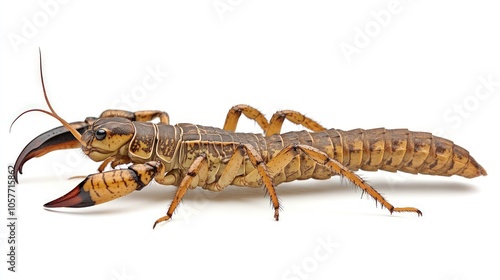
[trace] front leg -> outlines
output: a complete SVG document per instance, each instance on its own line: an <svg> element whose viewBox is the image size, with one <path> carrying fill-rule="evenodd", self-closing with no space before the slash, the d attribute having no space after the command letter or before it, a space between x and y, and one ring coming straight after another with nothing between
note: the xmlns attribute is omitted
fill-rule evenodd
<svg viewBox="0 0 500 280"><path fill-rule="evenodd" d="M193 179L197 177L199 172L207 167L206 155L202 154L195 159L189 168L187 173L182 180L178 188L174 198L172 202L167 211L166 215L156 220L153 226L153 230L157 224L161 222L170 220L176 208L186 193L188 188L192 187Z"/></svg>
<svg viewBox="0 0 500 280"><path fill-rule="evenodd" d="M162 163L152 161L144 164L135 164L125 169L120 169L89 175L83 181L67 194L44 205L44 207L52 208L55 207L70 207L75 208L86 207L110 201L128 194L135 190L140 190L151 182L151 181L162 168Z"/></svg>
<svg viewBox="0 0 500 280"><path fill-rule="evenodd" d="M156 118L160 119L160 123L169 124L169 117L167 113L162 111L156 110L148 110L132 112L124 110L109 109L111 110L106 110L101 113L100 118L115 117L122 117L128 119L132 121L136 121L145 122L150 121Z"/></svg>
<svg viewBox="0 0 500 280"><path fill-rule="evenodd" d="M234 180L246 154L258 174L260 180L263 184L270 197L271 203L274 209L274 217L277 222L279 218L280 205L272 179L272 176L261 156L253 146L246 144L241 144L236 148L234 152L217 182L205 185L204 181L200 182L199 180L206 180L208 165L206 155L202 154L195 159L189 168L187 173L182 180L178 188L174 198L167 211L166 215L160 218L153 224L154 229L158 223L170 220L176 208L186 193L188 189L200 185L207 189L214 191L221 191Z"/></svg>

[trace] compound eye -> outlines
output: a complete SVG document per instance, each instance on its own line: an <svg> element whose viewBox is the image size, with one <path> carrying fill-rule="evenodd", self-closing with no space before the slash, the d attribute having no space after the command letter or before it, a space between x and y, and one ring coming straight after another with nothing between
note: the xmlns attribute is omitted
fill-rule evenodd
<svg viewBox="0 0 500 280"><path fill-rule="evenodd" d="M106 131L103 129L97 129L99 130L95 131L95 138L98 140L103 140L106 136Z"/></svg>

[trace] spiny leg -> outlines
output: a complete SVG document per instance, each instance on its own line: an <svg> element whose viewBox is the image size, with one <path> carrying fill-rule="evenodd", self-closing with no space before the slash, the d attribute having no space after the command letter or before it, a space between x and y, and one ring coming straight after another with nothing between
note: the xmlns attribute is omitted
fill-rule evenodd
<svg viewBox="0 0 500 280"><path fill-rule="evenodd" d="M275 134L280 134L282 126L285 119L293 123L304 126L304 127L313 131L322 131L327 129L318 123L301 113L293 110L281 110L274 113L269 122L260 111L248 105L241 104L232 107L228 112L223 129L229 131L234 132L236 128L239 119L242 113L248 118L252 120L255 120L262 129L265 135L268 136Z"/></svg>
<svg viewBox="0 0 500 280"><path fill-rule="evenodd" d="M156 220L153 226L153 230L158 223L169 220L172 216L176 208L188 190L191 186L193 178L197 176L202 166L204 166L203 162L206 162L206 155L202 154L195 159L189 168L187 173L184 177L179 186L172 202L167 211L166 215Z"/></svg>
<svg viewBox="0 0 500 280"><path fill-rule="evenodd" d="M282 110L275 113L270 120L270 124L267 130L265 130L265 135L268 136L281 133L281 129L284 121L286 119L292 123L304 126L304 127L313 131L323 131L327 129L325 128L315 121L307 117L303 114L299 112L291 110Z"/></svg>
<svg viewBox="0 0 500 280"><path fill-rule="evenodd" d="M416 208L412 207L395 207L386 200L383 196L356 174L337 161L328 156L327 154L313 147L305 145L292 145L283 149L275 158L292 159L291 155L295 156L301 152L309 157L319 164L329 168L336 173L342 176L350 181L367 193L379 203L389 210L391 214L394 212L413 212L421 216L422 212ZM278 167L284 168L289 162L276 160L276 162L281 163L281 166L273 167L273 169L278 169Z"/></svg>
<svg viewBox="0 0 500 280"><path fill-rule="evenodd" d="M235 149L227 164L217 182L211 183L204 188L214 191L220 191L232 183L234 179L238 176L238 172L244 161L245 155L246 154L255 168L256 176L259 177L255 180L261 179L266 189L270 196L271 202L274 208L275 212L274 216L277 221L279 218L279 211L280 207L278 198L272 180L272 173L267 167L259 153L252 145L246 144L240 144Z"/></svg>
<svg viewBox="0 0 500 280"><path fill-rule="evenodd" d="M269 125L268 121L260 111L248 105L241 104L233 106L228 112L223 128L224 130L234 132L236 128L238 121L242 113L248 118L256 121L258 125L262 128L263 132L267 130Z"/></svg>
<svg viewBox="0 0 500 280"><path fill-rule="evenodd" d="M275 220L278 221L279 219L279 214L280 206L279 202L273 182L272 177L266 165L261 156L253 146L246 144L242 145L252 164L257 170L264 184L269 195L275 212L274 215Z"/></svg>
<svg viewBox="0 0 500 280"><path fill-rule="evenodd" d="M258 172L252 180L255 181L261 179L270 197L271 202L275 211L274 217L278 222L279 218L280 203L278 199L273 181L273 170L270 170L263 160L261 156L253 146L248 144L242 144L237 147L226 166L218 181L207 186L207 189L216 191L220 191L233 182L237 178L242 179L240 176L237 177L237 173L244 161L245 154L247 155L250 161L255 168L254 172ZM240 183L244 185L246 183Z"/></svg>
<svg viewBox="0 0 500 280"><path fill-rule="evenodd" d="M250 145L240 144L236 148L226 165L219 178L218 181L211 183L203 188L213 191L221 191L226 187L235 181L239 185L248 185L247 181L253 183L251 185L255 187L260 185L265 182L265 178L270 178L265 185L266 189L271 195L271 200L274 206L275 200L272 194L275 194L274 187L272 179L276 171L268 164L264 164L262 158L254 148ZM240 168L244 162L245 154L247 154L252 164L256 168L250 174L244 175L237 175Z"/></svg>
<svg viewBox="0 0 500 280"><path fill-rule="evenodd" d="M205 188L212 190L218 191L223 189L232 182L244 160L244 154L247 154L251 162L256 168L269 194L275 211L274 218L279 221L279 211L280 207L278 198L274 186L272 182L272 178L268 171L266 166L260 155L253 146L246 144L242 144L237 147L234 153L220 177L218 182L211 184ZM189 188L192 187L194 178L198 178L203 179L205 176L201 174L207 165L205 154L197 157L188 170L187 174L183 179L180 184L173 200L167 211L167 214L156 221L153 227L154 228L158 223L169 220L172 216L176 208Z"/></svg>

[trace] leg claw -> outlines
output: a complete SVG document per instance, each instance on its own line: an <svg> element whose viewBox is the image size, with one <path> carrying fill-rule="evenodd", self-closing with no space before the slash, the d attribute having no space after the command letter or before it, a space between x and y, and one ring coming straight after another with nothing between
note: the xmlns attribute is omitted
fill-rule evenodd
<svg viewBox="0 0 500 280"><path fill-rule="evenodd" d="M164 216L156 220L153 226L153 230L155 228L157 224L171 219L171 216L169 215L165 215L167 216Z"/></svg>
<svg viewBox="0 0 500 280"><path fill-rule="evenodd" d="M390 210L391 214L394 212L412 212L417 213L418 216L422 216L422 212L418 209L413 207L403 207L401 208L392 208L394 209Z"/></svg>

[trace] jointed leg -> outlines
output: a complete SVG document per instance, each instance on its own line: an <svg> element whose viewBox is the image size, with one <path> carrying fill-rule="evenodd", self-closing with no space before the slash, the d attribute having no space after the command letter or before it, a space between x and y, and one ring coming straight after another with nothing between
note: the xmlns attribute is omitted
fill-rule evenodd
<svg viewBox="0 0 500 280"><path fill-rule="evenodd" d="M228 131L235 132L238 121L242 113L248 118L256 121L259 126L265 131L266 131L269 125L268 121L260 111L248 105L241 104L232 107L229 111L227 115L223 129Z"/></svg>
<svg viewBox="0 0 500 280"><path fill-rule="evenodd" d="M275 158L278 159L292 159L296 154L303 153L319 164L329 168L336 173L344 177L375 199L377 203L379 203L389 210L391 213L396 212L412 212L416 213L420 216L422 215L421 211L413 207L395 207L386 200L383 196L356 174L337 161L331 158L325 153L313 147L305 145L292 145L294 146L289 146L282 150ZM279 163L279 166L273 166L272 169L279 169L284 167L290 162L285 160L279 160L275 161L271 160L268 165L274 162Z"/></svg>
<svg viewBox="0 0 500 280"><path fill-rule="evenodd" d="M156 110L148 110L132 112L123 110L106 110L100 114L100 118L113 117L121 117L126 118L133 121L138 121L143 122L150 121L159 117L160 123L169 124L169 117L167 113L162 111Z"/></svg>
<svg viewBox="0 0 500 280"><path fill-rule="evenodd" d="M270 124L265 134L268 136L281 133L282 125L285 119L291 122L296 124L301 125L313 131L322 131L327 129L325 128L315 121L296 111L290 110L284 110L274 113L270 121Z"/></svg>
<svg viewBox="0 0 500 280"><path fill-rule="evenodd" d="M249 145L243 145L244 148L252 164L256 167L259 174L270 197L273 207L275 211L274 217L277 222L279 219L279 214L280 206L279 202L273 182L272 177L265 163L260 155L253 146Z"/></svg>
<svg viewBox="0 0 500 280"><path fill-rule="evenodd" d="M237 147L217 182L212 183L204 188L215 191L220 191L230 184L234 179L244 160L244 155L247 154L251 162L255 167L270 196L273 207L275 211L274 217L277 221L279 218L279 212L280 206L272 180L272 177L268 171L266 165L259 154L253 146L244 144ZM197 157L190 167L187 174L183 179L180 184L173 200L167 212L167 214L156 221L153 228L159 223L168 220L172 217L173 213L187 191L191 187L197 182L192 179L197 178L201 180L205 180L206 174L201 174L207 165L205 154L201 156Z"/></svg>
<svg viewBox="0 0 500 280"><path fill-rule="evenodd" d="M321 131L326 130L325 128L315 121L296 111L290 110L284 110L276 112L271 118L269 122L260 111L248 105L237 105L231 108L228 113L226 119L223 129L225 130L234 132L236 128L239 119L242 113L248 118L257 122L267 136L280 133L284 120L286 119L293 123L301 125L313 131Z"/></svg>
<svg viewBox="0 0 500 280"><path fill-rule="evenodd" d="M207 160L205 155L200 155L193 162L188 170L187 175L183 179L180 184L173 200L167 211L166 215L156 220L153 226L153 230L158 223L169 220L172 217L173 213L191 185L193 178L197 176L200 169L203 165L202 163Z"/></svg>
<svg viewBox="0 0 500 280"><path fill-rule="evenodd" d="M251 185L259 184L259 185L263 183L266 190L270 197L271 202L275 211L274 216L277 222L279 219L280 204L278 199L273 181L273 172L268 167L256 149L252 145L242 144L237 149L232 156L219 180L216 184L217 190L220 190L224 188L235 180L241 185L245 185L245 178L249 177L237 176L237 172L244 160L244 155L246 154L252 164L256 169L252 172L253 176L251 179L253 183Z"/></svg>

